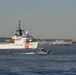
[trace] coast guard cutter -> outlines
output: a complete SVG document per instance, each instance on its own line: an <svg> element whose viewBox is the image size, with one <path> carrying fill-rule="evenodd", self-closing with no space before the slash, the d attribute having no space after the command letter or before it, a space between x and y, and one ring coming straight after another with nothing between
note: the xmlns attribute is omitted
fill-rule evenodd
<svg viewBox="0 0 76 75"><path fill-rule="evenodd" d="M37 40L31 36L29 36L29 32L27 30L25 35L24 33L24 30L22 30L20 22L20 19L19 22L19 27L17 31L16 29L17 34L14 35L11 39L11 41L10 39L8 43L0 43L0 49L25 49L34 48L32 49L37 48L38 44Z"/></svg>

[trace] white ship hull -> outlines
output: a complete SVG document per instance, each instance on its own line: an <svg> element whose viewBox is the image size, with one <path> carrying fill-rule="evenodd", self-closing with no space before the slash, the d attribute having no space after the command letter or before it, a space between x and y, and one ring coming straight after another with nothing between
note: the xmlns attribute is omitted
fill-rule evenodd
<svg viewBox="0 0 76 75"><path fill-rule="evenodd" d="M20 44L16 44L10 43L6 44L8 43L0 44L0 49L28 49L33 48L31 49L37 48L38 44L38 42L29 42L31 43Z"/></svg>

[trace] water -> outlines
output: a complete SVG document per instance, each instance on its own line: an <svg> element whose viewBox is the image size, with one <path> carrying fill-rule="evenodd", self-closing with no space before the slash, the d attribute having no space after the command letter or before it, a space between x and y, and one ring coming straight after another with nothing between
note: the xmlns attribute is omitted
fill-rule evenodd
<svg viewBox="0 0 76 75"><path fill-rule="evenodd" d="M50 49L51 53L48 55L41 55L30 53L31 54L27 53L26 54L27 50L0 50L0 75L76 75L76 46L57 46L43 45L44 46L40 46L46 48L46 49ZM31 50L27 51L30 52L30 51Z"/></svg>

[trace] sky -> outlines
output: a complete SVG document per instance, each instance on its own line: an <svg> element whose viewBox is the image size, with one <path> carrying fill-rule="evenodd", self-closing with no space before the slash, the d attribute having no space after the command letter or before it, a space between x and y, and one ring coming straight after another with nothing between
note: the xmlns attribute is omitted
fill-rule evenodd
<svg viewBox="0 0 76 75"><path fill-rule="evenodd" d="M18 28L19 20L21 20L21 23L22 27L25 31L29 31L30 35L31 35L37 38L46 39L76 39L76 0L0 0L0 37L10 37L15 34L16 29Z"/></svg>

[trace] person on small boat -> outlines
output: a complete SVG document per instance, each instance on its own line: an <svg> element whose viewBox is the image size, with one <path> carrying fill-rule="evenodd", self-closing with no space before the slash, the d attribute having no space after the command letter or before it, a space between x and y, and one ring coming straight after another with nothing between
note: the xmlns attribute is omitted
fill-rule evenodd
<svg viewBox="0 0 76 75"><path fill-rule="evenodd" d="M50 50L46 50L43 48L42 47L38 53L39 53L42 54L40 53L46 54L50 54Z"/></svg>

